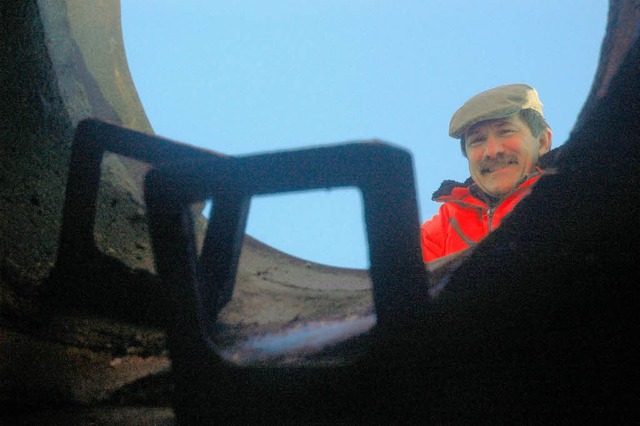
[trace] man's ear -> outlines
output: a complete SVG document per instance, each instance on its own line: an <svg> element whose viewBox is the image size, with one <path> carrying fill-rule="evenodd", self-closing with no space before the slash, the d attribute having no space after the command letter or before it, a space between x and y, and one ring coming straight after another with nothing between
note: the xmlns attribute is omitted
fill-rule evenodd
<svg viewBox="0 0 640 426"><path fill-rule="evenodd" d="M548 128L544 130L540 133L539 140L539 157L549 152L551 148L552 134L552 130Z"/></svg>

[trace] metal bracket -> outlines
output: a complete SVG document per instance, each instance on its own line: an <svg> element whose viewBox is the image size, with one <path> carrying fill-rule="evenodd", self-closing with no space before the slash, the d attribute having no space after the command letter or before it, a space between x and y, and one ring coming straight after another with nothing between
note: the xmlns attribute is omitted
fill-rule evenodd
<svg viewBox="0 0 640 426"><path fill-rule="evenodd" d="M124 128L95 119L85 119L78 124L72 150L64 204L58 263L63 263L67 256L75 259L84 255L87 250L93 250L95 246L93 232L95 224L96 207L100 178L100 167L105 153L110 152L147 163L155 166L165 162L199 158L222 158L220 154Z"/></svg>
<svg viewBox="0 0 640 426"><path fill-rule="evenodd" d="M217 159L223 156L219 154L121 127L95 119L86 119L79 123L75 134L70 161L56 264L50 275L48 293L64 305L81 307L86 310L103 311L115 316L142 322L159 322L162 315L160 298L149 298L148 291L156 291L157 287L153 274L129 271L123 263L97 249L94 236L97 202L101 171L101 164L106 153L110 152L155 166L165 162L200 158Z"/></svg>
<svg viewBox="0 0 640 426"><path fill-rule="evenodd" d="M276 369L237 367L229 366L215 351L212 343L217 313L231 296L251 196L323 188L353 186L362 191L370 259L370 274L373 286L377 336L410 336L427 304L427 275L421 256L419 225L411 156L401 149L377 142L340 145L248 156L175 162L157 167L148 173L145 184L145 195L157 268L170 292L172 304L168 328L169 342L176 385L175 408L179 421L189 423L233 421L271 413L277 418L297 412L303 418L313 412L308 408L316 402L325 408L318 416L334 415L342 420L347 411L339 409L343 392L353 392L354 385L365 394L376 391L369 381L377 381L380 372L368 372L362 377L353 377L360 370L343 367ZM197 256L192 214L188 205L213 198L213 209L201 257ZM278 404L265 404L265 395L279 388ZM378 348L396 344L385 340Z"/></svg>
<svg viewBox="0 0 640 426"><path fill-rule="evenodd" d="M419 221L413 181L412 159L407 152L382 142L350 144L247 156L166 164L150 172L147 178L145 192L158 271L170 280L168 285L197 288L201 322L215 323L215 314L231 295L251 196L323 188L351 186L359 188L363 196L375 307L378 324L389 325L397 323L424 307L419 301L426 301L426 274L421 256L419 237ZM214 198L214 207L200 261L196 259L195 238L189 220L189 204Z"/></svg>

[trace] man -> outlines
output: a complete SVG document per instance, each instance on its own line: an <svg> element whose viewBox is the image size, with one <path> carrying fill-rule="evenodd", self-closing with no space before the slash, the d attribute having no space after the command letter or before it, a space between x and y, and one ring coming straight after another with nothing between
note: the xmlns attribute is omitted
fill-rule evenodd
<svg viewBox="0 0 640 426"><path fill-rule="evenodd" d="M511 212L515 205L530 193L531 189L544 172L538 165L540 158L550 150L552 133L543 116L542 105L535 89L525 84L511 84L494 88L478 94L467 101L453 116L450 123L449 136L460 140L462 154L467 158L471 177L463 184L446 180L432 198L436 201L444 203L434 217L421 226L421 236L424 262L428 262L460 252L475 245L500 225L504 217Z"/></svg>

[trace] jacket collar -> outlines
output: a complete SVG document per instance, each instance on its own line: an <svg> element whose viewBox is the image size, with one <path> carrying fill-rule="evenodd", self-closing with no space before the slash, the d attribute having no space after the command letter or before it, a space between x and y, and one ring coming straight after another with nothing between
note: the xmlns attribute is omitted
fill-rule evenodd
<svg viewBox="0 0 640 426"><path fill-rule="evenodd" d="M461 195L470 193L478 198L484 200L483 196L477 196L476 191L486 196L475 184L470 176L463 182L459 182L452 180L447 180L443 181L439 188L432 194L432 201L442 201L441 198L454 195L454 191L459 188L468 188L468 190L460 193L460 190L455 191ZM537 167L538 171L529 175L523 176L522 180L515 185L514 190L518 187L530 177L537 173L546 172L554 169L554 166L557 162L561 154L560 147L556 147L539 159ZM473 189L474 185L477 189Z"/></svg>
<svg viewBox="0 0 640 426"><path fill-rule="evenodd" d="M461 183L451 180L445 180L437 191L432 195L432 200L439 202L461 200L470 195L488 206L495 206L514 192L517 191L520 186L531 178L546 172L537 166L537 170L532 173L522 176L518 182L514 186L513 190L501 198L498 199L485 193L473 182L472 178L468 178L465 182Z"/></svg>

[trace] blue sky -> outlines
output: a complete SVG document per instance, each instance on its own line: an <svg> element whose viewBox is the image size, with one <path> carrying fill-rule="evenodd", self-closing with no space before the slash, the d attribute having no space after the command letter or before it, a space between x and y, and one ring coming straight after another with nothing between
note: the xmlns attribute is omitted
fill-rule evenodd
<svg viewBox="0 0 640 426"><path fill-rule="evenodd" d="M130 69L139 94L156 134L230 155L246 154L377 138L407 149L413 154L421 220L429 219L438 210L430 195L444 179L466 180L468 169L457 142L446 135L451 114L474 93L502 84L524 82L536 87L544 104L544 113L553 130L553 146L564 143L587 96L594 77L607 19L608 1L584 0L501 1L445 0L307 0L233 1L123 0L122 5L123 32ZM336 190L253 198L247 233L277 248L298 257L336 266L367 268L368 263L360 197L355 189Z"/></svg>

